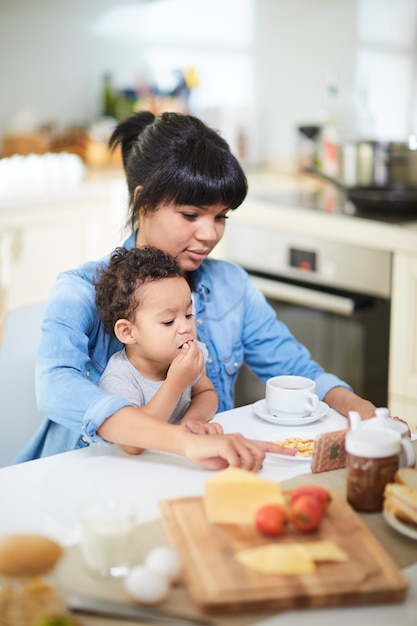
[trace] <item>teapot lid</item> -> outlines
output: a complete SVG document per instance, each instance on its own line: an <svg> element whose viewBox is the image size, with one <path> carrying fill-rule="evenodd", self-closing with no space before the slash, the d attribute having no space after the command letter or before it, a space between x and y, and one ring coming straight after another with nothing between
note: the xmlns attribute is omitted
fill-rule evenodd
<svg viewBox="0 0 417 626"><path fill-rule="evenodd" d="M395 430L401 434L403 434L408 431L407 425L400 421L394 421L390 416L389 408L381 407L375 409L375 418L372 418L372 421L375 426L388 426L390 429Z"/></svg>

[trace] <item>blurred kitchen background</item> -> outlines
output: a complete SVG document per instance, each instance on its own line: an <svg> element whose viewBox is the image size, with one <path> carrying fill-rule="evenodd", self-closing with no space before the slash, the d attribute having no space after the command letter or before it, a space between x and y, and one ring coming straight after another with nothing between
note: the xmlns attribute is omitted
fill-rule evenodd
<svg viewBox="0 0 417 626"><path fill-rule="evenodd" d="M124 241L127 194L119 153L109 153L106 142L117 120L139 109L186 111L195 114L217 129L228 141L248 173L250 194L229 222L225 236L213 253L245 266L282 319L324 367L352 383L356 391L408 420L417 433L417 0L35 0L0 0L0 337L2 315L13 308L45 300L59 272L108 253ZM264 387L243 369L236 402L246 403L263 396ZM323 183L323 174L334 181Z"/></svg>
<svg viewBox="0 0 417 626"><path fill-rule="evenodd" d="M136 106L147 106L149 95L164 97L174 94L181 102L161 102L168 108L181 107L185 97L187 108L221 130L246 165L262 164L280 171L295 171L301 138L296 128L336 122L339 135L402 141L417 130L417 0L87 0L0 0L1 77L0 126L3 157L20 148L14 137L42 131L44 142L55 140L54 149L76 142L76 129L92 130L94 138L106 131L97 122L102 114L114 111L114 101L104 107L105 90L118 93L116 112L120 116Z"/></svg>

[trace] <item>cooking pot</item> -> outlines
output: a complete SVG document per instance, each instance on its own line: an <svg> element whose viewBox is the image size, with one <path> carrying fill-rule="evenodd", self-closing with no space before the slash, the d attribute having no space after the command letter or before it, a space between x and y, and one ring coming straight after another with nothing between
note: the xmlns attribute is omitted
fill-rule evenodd
<svg viewBox="0 0 417 626"><path fill-rule="evenodd" d="M385 213L397 213L410 214L415 213L417 216L417 188L385 187L353 187L345 189L346 196L355 206L359 210L363 212L374 211Z"/></svg>
<svg viewBox="0 0 417 626"><path fill-rule="evenodd" d="M308 171L338 187L355 206L359 210L365 212L400 213L417 213L417 142L413 136L408 143L394 142L363 141L347 143L340 146L339 170L341 178L337 179L325 174L317 168L312 168Z"/></svg>
<svg viewBox="0 0 417 626"><path fill-rule="evenodd" d="M401 142L361 141L343 143L339 149L339 174L340 180L346 187L396 187L400 185L407 187L417 187L417 142L415 136L410 136L409 143Z"/></svg>
<svg viewBox="0 0 417 626"><path fill-rule="evenodd" d="M401 186L385 187L363 187L359 186L355 187L346 187L336 180L324 174L318 170L309 170L309 172L334 185L341 190L349 201L355 206L357 210L365 213L369 212L372 213L393 214L400 213L406 215L417 214L417 187L405 187Z"/></svg>

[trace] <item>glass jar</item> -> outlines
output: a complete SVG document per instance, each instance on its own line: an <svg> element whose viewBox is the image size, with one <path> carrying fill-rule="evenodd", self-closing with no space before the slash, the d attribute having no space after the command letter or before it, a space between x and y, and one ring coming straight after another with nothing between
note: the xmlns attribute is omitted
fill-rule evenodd
<svg viewBox="0 0 417 626"><path fill-rule="evenodd" d="M71 626L72 622L63 599L55 588L37 576L16 578L6 577L0 578L0 626L27 626L40 625L47 622L48 618L57 625L62 623L67 626Z"/></svg>
<svg viewBox="0 0 417 626"><path fill-rule="evenodd" d="M399 457L401 450L401 437L397 432L380 429L367 430L359 429L347 433L345 443L348 473L347 480L347 499L355 510L365 512L378 512L382 510L383 504L384 491L386 484L393 481L395 473L399 466Z"/></svg>

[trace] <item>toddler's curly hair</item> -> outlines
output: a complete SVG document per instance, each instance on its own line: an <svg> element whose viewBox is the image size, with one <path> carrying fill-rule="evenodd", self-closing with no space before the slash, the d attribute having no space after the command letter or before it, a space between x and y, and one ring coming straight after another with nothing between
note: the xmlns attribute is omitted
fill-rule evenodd
<svg viewBox="0 0 417 626"><path fill-rule="evenodd" d="M149 282L171 277L184 277L184 274L174 257L154 247L147 246L128 250L122 247L117 248L112 254L107 268L99 270L94 280L95 288L95 301L99 317L102 322L106 332L113 333L115 324L118 319L125 319L132 320L137 309L140 305L140 292L139 288Z"/></svg>

